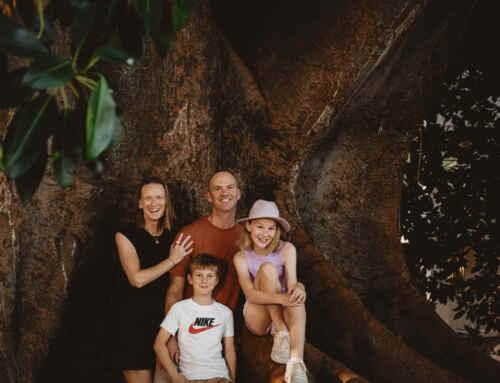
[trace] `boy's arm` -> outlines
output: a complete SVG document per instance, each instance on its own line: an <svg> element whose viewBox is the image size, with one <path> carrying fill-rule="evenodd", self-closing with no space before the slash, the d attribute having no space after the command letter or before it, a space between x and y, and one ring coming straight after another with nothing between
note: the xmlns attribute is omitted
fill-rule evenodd
<svg viewBox="0 0 500 383"><path fill-rule="evenodd" d="M165 368L174 383L181 382L187 382L187 380L184 376L179 373L169 354L166 344L168 340L171 336L171 334L163 328L160 328L154 344L154 349L156 353L158 359L161 365Z"/></svg>
<svg viewBox="0 0 500 383"><path fill-rule="evenodd" d="M224 350L225 360L229 370L229 374L232 381L234 383L236 382L236 361L237 361L235 348L234 341L234 337L233 336L229 337L222 338L224 339Z"/></svg>
<svg viewBox="0 0 500 383"><path fill-rule="evenodd" d="M184 277L177 276L173 276L166 294L165 311L167 315L169 311L173 304L181 300L182 298L185 281ZM179 363L179 359L180 355L177 342L175 336L172 336L169 341L168 348L171 358L175 360L176 363Z"/></svg>

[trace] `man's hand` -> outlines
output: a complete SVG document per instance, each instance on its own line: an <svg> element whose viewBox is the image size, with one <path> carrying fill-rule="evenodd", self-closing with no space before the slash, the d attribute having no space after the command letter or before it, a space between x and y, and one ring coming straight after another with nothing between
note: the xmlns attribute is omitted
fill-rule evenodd
<svg viewBox="0 0 500 383"><path fill-rule="evenodd" d="M172 377L172 383L188 383L188 381L185 376L184 376L180 374L175 375L177 376Z"/></svg>
<svg viewBox="0 0 500 383"><path fill-rule="evenodd" d="M170 356L173 362L174 361L178 366L179 362L179 358L180 354L177 341L175 336L171 336L168 341L167 344L167 348Z"/></svg>

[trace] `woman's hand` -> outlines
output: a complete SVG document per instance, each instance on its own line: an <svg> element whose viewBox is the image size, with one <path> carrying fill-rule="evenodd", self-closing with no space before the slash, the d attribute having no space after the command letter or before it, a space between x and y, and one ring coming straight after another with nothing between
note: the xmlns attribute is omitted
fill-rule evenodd
<svg viewBox="0 0 500 383"><path fill-rule="evenodd" d="M183 260L184 257L189 254L193 251L193 242L190 235L186 235L183 233L181 233L175 242L173 242L170 248L170 254L168 259L172 262L174 266Z"/></svg>
<svg viewBox="0 0 500 383"><path fill-rule="evenodd" d="M302 283L298 282L290 289L289 294L289 298L291 303L296 304L304 304L306 300L306 292L305 287Z"/></svg>

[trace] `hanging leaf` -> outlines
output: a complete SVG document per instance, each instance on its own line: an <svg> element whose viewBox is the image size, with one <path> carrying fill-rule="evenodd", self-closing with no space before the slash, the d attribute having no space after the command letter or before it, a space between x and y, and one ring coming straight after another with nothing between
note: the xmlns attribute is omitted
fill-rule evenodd
<svg viewBox="0 0 500 383"><path fill-rule="evenodd" d="M4 146L5 152L5 160L4 165L8 178L13 179L17 179L28 171L33 165L39 156L41 147L46 140L48 135L48 130L44 120L44 114L53 96L46 96L40 97L22 106L17 112L12 122L8 128L8 135Z"/></svg>
<svg viewBox="0 0 500 383"><path fill-rule="evenodd" d="M136 3L137 10L143 20L145 29L148 32L152 39L156 49L162 57L166 56L172 45L173 34L166 26L162 25L162 21L164 13L164 1L160 0L137 0Z"/></svg>
<svg viewBox="0 0 500 383"><path fill-rule="evenodd" d="M15 55L23 57L39 57L37 56L48 54L47 48L39 41L34 33L25 28L20 26L5 16L0 14L0 48L5 49Z"/></svg>
<svg viewBox="0 0 500 383"><path fill-rule="evenodd" d="M173 38L174 36L172 32L164 30L160 28L152 30L150 33L156 50L161 57L165 57L173 45Z"/></svg>
<svg viewBox="0 0 500 383"><path fill-rule="evenodd" d="M160 26L163 15L164 7L164 0L136 0L136 7L139 14L142 18L144 22L144 26L149 33L153 30L158 30Z"/></svg>
<svg viewBox="0 0 500 383"><path fill-rule="evenodd" d="M104 76L101 76L91 95L88 105L86 123L86 160L95 160L102 152L108 148L112 140L115 121L118 118L116 114L116 105L113 99L111 91Z"/></svg>
<svg viewBox="0 0 500 383"><path fill-rule="evenodd" d="M100 159L96 159L87 163L89 169L96 174L97 174L101 173L104 169L104 167L103 163Z"/></svg>
<svg viewBox="0 0 500 383"><path fill-rule="evenodd" d="M54 133L53 146L54 155L53 156L53 164L55 171L56 177L60 186L64 188L71 185L74 173L80 164L83 158L83 151L84 143L83 134L80 134L80 125L82 120L79 113L68 109L65 109L60 116L61 121L58 125Z"/></svg>
<svg viewBox="0 0 500 383"><path fill-rule="evenodd" d="M120 10L128 6L128 2L125 0L111 0L106 15L106 20L108 24L115 24L117 20L121 13Z"/></svg>
<svg viewBox="0 0 500 383"><path fill-rule="evenodd" d="M82 46L94 23L96 15L96 5L94 2L87 0L71 0L71 4L73 8L74 12L73 17L73 22L71 28L71 35L73 44L78 48Z"/></svg>
<svg viewBox="0 0 500 383"><path fill-rule="evenodd" d="M39 28L37 32L38 34L38 38L41 38L44 29L45 19L44 11L46 7L50 4L50 0L33 0L35 6L38 22L39 20Z"/></svg>
<svg viewBox="0 0 500 383"><path fill-rule="evenodd" d="M123 130L123 126L119 117L118 116L115 120L113 128L113 132L111 142L110 144L110 148L117 146L119 144Z"/></svg>
<svg viewBox="0 0 500 383"><path fill-rule="evenodd" d="M119 9L120 11L119 17L117 20L118 28L118 32L121 42L121 46L133 57L140 58L143 53L143 36L145 32L144 23L133 7L127 4Z"/></svg>
<svg viewBox="0 0 500 383"><path fill-rule="evenodd" d="M102 59L106 61L113 62L122 63L132 65L137 61L134 57L130 56L127 52L115 46L109 44L105 44L107 45L102 46L97 50L96 54Z"/></svg>
<svg viewBox="0 0 500 383"><path fill-rule="evenodd" d="M35 34L39 35L41 30L41 35L39 39L41 41L45 44L49 46L55 42L56 38L56 33L52 22L49 16L45 13L39 14L36 10L33 14L33 21L32 19L30 30L34 32ZM43 17L42 19L41 14Z"/></svg>
<svg viewBox="0 0 500 383"><path fill-rule="evenodd" d="M72 80L75 74L73 70L72 63L68 60L62 57L54 55L44 56L40 57L34 61L25 74L22 81L23 85L29 86L34 89L41 89L56 88L61 86Z"/></svg>
<svg viewBox="0 0 500 383"><path fill-rule="evenodd" d="M35 91L31 88L22 85L22 78L26 72L26 68L21 68L10 72L1 73L0 82L2 85L2 90L0 93L0 108L6 108L15 107L29 100Z"/></svg>
<svg viewBox="0 0 500 383"><path fill-rule="evenodd" d="M47 143L45 140L38 155L35 159L35 162L31 169L22 176L16 179L15 182L16 188L24 204L30 203L35 192L39 186L42 180L46 167L48 157L47 154Z"/></svg>
<svg viewBox="0 0 500 383"><path fill-rule="evenodd" d="M172 21L173 29L175 33L182 29L186 25L188 21L194 5L194 0L174 0L173 3L172 17Z"/></svg>

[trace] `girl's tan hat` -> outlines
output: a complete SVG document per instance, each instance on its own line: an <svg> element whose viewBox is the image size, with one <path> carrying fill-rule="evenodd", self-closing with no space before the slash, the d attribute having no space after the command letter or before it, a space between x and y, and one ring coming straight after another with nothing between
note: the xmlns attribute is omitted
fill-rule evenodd
<svg viewBox="0 0 500 383"><path fill-rule="evenodd" d="M289 223L285 219L280 217L278 208L275 202L271 201L261 200L257 200L253 204L248 217L236 220L240 223L257 219L271 219L277 221L281 225L285 232L289 231L291 227Z"/></svg>

